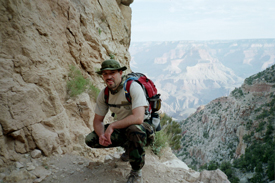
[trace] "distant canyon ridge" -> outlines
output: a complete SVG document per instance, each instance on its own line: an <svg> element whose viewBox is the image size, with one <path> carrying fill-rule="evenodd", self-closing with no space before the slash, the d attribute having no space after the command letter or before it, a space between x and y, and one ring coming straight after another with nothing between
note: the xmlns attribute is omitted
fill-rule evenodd
<svg viewBox="0 0 275 183"><path fill-rule="evenodd" d="M214 99L223 96L227 96L236 87L240 87L245 78L257 73L265 69L275 63L275 39L247 39L243 40L223 40L201 41L185 41L151 42L134 42L130 44L131 62L131 69L136 72L143 72L153 80L162 96L163 103L162 106L162 111L178 120L182 120L186 118L195 111L199 106L207 104Z"/></svg>

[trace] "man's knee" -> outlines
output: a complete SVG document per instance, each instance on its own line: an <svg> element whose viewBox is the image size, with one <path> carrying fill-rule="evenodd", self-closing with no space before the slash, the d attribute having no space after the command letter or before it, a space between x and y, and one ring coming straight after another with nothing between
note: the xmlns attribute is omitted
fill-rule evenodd
<svg viewBox="0 0 275 183"><path fill-rule="evenodd" d="M128 130L126 130L128 134L131 133L146 133L146 132L143 126L141 125L131 125L126 129Z"/></svg>
<svg viewBox="0 0 275 183"><path fill-rule="evenodd" d="M129 126L126 130L126 135L129 141L138 142L138 141L140 142L141 141L142 142L146 140L147 135L145 130L143 126L141 125L133 125Z"/></svg>
<svg viewBox="0 0 275 183"><path fill-rule="evenodd" d="M90 147L94 147L96 144L97 142L98 144L98 137L95 132L91 132L93 133L88 134L85 139L85 141L86 145Z"/></svg>
<svg viewBox="0 0 275 183"><path fill-rule="evenodd" d="M90 138L88 136L90 135L87 135L85 139L86 146L87 145L88 145L90 141Z"/></svg>

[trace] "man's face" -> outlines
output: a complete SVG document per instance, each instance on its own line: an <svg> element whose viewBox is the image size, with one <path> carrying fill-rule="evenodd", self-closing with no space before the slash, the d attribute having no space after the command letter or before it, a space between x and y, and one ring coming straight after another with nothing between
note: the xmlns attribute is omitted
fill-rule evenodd
<svg viewBox="0 0 275 183"><path fill-rule="evenodd" d="M122 71L114 70L106 70L102 71L102 73L103 79L109 89L114 90L118 89L117 88L120 84L121 83Z"/></svg>

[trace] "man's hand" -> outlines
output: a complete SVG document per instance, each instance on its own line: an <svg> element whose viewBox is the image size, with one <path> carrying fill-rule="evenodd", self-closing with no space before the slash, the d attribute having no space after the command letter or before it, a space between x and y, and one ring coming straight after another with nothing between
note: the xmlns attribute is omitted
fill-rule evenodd
<svg viewBox="0 0 275 183"><path fill-rule="evenodd" d="M94 128L99 137L99 144L103 146L108 146L112 144L111 138L112 132L113 134L114 129L120 129L128 127L128 126L137 124L138 125L143 123L144 115L145 111L145 107L143 105L132 110L132 114L121 120L110 123L104 133L104 127L103 122L104 116L100 116L96 114L94 120Z"/></svg>
<svg viewBox="0 0 275 183"><path fill-rule="evenodd" d="M110 124L106 130L104 134L105 137L107 142L109 145L112 144L111 140L111 136L114 130L112 124Z"/></svg>
<svg viewBox="0 0 275 183"><path fill-rule="evenodd" d="M103 146L108 146L112 144L111 140L111 136L114 130L112 126L111 127L111 123L106 130L105 133L99 136L99 144Z"/></svg>
<svg viewBox="0 0 275 183"><path fill-rule="evenodd" d="M103 146L108 146L112 143L109 143L107 139L103 133L99 138L99 144Z"/></svg>
<svg viewBox="0 0 275 183"><path fill-rule="evenodd" d="M99 144L103 146L109 146L111 144L107 139L104 133L104 123L103 125L104 116L102 116L95 114L93 126L94 126L95 131L99 137Z"/></svg>

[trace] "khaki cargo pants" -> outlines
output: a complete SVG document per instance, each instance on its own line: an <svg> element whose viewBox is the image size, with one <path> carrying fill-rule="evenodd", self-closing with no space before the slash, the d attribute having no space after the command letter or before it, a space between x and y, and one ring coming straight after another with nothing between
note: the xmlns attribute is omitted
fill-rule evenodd
<svg viewBox="0 0 275 183"><path fill-rule="evenodd" d="M144 147L149 145L154 142L155 134L152 126L146 122L145 122L140 125L132 125L126 128L122 129L115 129L111 136L111 138L112 144L106 147L107 146L101 146L99 143L99 138L95 132L94 131L87 135L85 141L88 146L92 148L105 148L116 147L120 146L126 148L124 149L128 149L129 155L129 161L131 165L133 170L139 170L144 166L145 162L145 152ZM104 125L106 131L108 125L107 123L105 126Z"/></svg>

